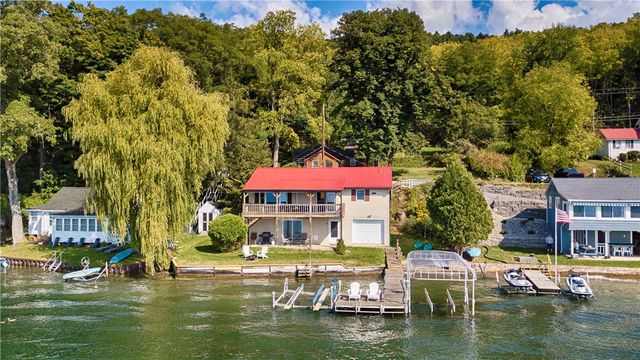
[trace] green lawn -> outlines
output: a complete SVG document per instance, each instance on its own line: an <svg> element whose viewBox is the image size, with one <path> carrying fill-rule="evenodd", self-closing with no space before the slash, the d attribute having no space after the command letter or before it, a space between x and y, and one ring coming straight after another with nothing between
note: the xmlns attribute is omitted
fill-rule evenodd
<svg viewBox="0 0 640 360"><path fill-rule="evenodd" d="M4 245L0 246L0 256L18 258L38 260L47 260L52 256L55 251L62 251L62 259L72 265L77 266L81 265L81 259L86 256L90 259L91 264L96 265L102 265L111 258L114 254L106 254L97 252L93 249L88 247L76 248L78 247L59 247L53 248L48 246L23 243L15 245ZM136 253L120 263L125 265L136 262L141 260L141 256Z"/></svg>
<svg viewBox="0 0 640 360"><path fill-rule="evenodd" d="M405 179L419 179L426 180L432 182L443 172L444 168L424 167L393 167L394 172L399 173L397 177L398 180Z"/></svg>
<svg viewBox="0 0 640 360"><path fill-rule="evenodd" d="M595 168L597 169L596 177L603 177L605 173L605 168L614 164L610 161L600 160L587 160L587 161L580 163L576 168L581 171L586 175L592 174L592 169ZM632 166L632 176L636 177L640 177L640 162L631 163L629 162L625 164ZM629 173L627 169L622 169L623 172L627 174Z"/></svg>
<svg viewBox="0 0 640 360"><path fill-rule="evenodd" d="M189 235L191 236L183 236L176 240L178 247L178 252L174 255L178 264L182 266L218 266L271 264L303 264L340 263L348 267L353 266L376 266L383 265L385 257L383 248L347 247L348 254L344 255L337 255L334 251L326 250L311 250L276 247L269 247L268 258L251 261L244 260L241 256L241 251L226 253L217 253L213 250L210 239L206 236ZM255 252L260 249L258 245L250 247Z"/></svg>
<svg viewBox="0 0 640 360"><path fill-rule="evenodd" d="M547 263L547 254L545 249L539 248L531 248L527 249L519 248L504 248L496 246L488 247L488 252L483 248L483 256L478 261L494 262L515 263L514 257L519 256L529 256L529 254L533 254L543 263ZM640 267L640 260L636 261L595 260L577 259L568 258L564 255L558 255L558 265L579 266L588 266L623 267L636 268ZM551 261L553 261L553 256L551 256Z"/></svg>

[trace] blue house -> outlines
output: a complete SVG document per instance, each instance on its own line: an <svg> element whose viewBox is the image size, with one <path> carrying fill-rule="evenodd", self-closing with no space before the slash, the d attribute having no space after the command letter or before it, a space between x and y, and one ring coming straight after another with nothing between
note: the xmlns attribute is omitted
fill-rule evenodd
<svg viewBox="0 0 640 360"><path fill-rule="evenodd" d="M553 237L558 230L558 241L559 251L566 254L573 254L600 256L627 256L640 255L640 178L554 178L546 191L547 203L547 221ZM554 217L556 208L566 211L571 223L556 223Z"/></svg>

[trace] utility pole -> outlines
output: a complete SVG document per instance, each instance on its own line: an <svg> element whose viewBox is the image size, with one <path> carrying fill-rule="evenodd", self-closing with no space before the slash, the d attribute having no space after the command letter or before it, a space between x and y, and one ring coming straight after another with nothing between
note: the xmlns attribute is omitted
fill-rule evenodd
<svg viewBox="0 0 640 360"><path fill-rule="evenodd" d="M324 168L325 166L325 106L323 102L322 109L322 140L321 159L322 163L321 167Z"/></svg>

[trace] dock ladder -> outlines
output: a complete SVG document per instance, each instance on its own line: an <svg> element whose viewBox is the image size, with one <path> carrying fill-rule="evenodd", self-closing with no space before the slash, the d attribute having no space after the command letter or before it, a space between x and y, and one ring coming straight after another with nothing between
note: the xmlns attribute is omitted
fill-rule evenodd
<svg viewBox="0 0 640 360"><path fill-rule="evenodd" d="M58 270L62 264L62 252L55 251L51 258L42 266L42 269L46 271L50 271L54 272Z"/></svg>

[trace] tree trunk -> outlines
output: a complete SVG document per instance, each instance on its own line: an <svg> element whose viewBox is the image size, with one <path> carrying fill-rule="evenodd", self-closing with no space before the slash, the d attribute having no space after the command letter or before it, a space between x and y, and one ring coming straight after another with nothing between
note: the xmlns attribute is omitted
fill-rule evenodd
<svg viewBox="0 0 640 360"><path fill-rule="evenodd" d="M13 245L23 242L25 239L23 230L23 226L21 208L18 190L18 178L16 172L16 161L9 161L5 160L5 165L7 173L8 186L9 190L9 200L12 218L11 223Z"/></svg>
<svg viewBox="0 0 640 360"><path fill-rule="evenodd" d="M279 135L275 135L274 137L273 156L273 167L279 167L279 146L280 148L279 139Z"/></svg>

